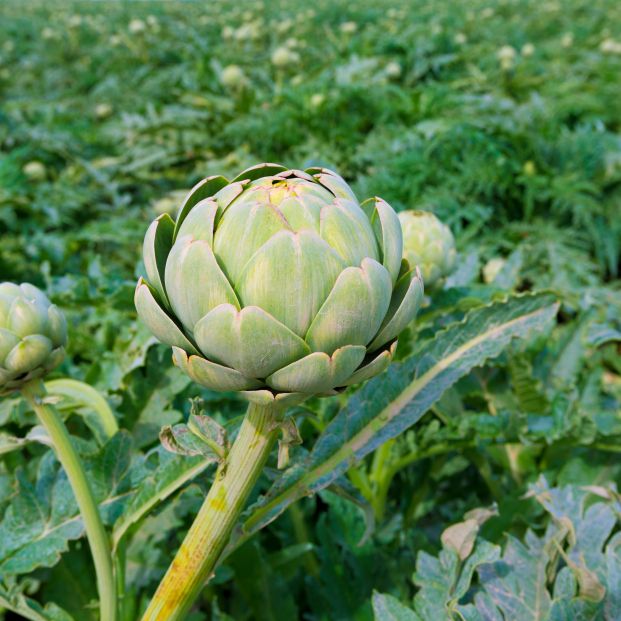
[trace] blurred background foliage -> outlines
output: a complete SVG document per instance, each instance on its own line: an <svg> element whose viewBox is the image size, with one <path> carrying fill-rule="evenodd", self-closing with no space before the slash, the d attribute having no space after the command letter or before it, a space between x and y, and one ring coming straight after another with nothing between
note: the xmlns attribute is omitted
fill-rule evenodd
<svg viewBox="0 0 621 621"><path fill-rule="evenodd" d="M421 208L433 211L455 231L459 249L458 269L427 307L401 344L401 355L474 307L513 291L552 289L563 303L556 330L520 347L465 378L407 435L386 445L349 474L359 496L358 506L329 491L301 502L254 540L226 559L206 591L195 618L278 620L371 620L374 588L409 603L425 578L411 579L420 552L439 553L441 532L476 507L496 505L499 513L481 525L487 541L499 545L532 529L541 534L551 518L525 491L544 475L550 486L604 486L611 495L620 481L621 317L621 4L612 0L481 0L444 2L375 0L160 2L6 2L0 4L0 280L30 281L44 288L70 319L70 355L58 373L89 381L107 397L139 452L154 448L161 425L180 422L190 411L189 397L201 396L209 413L226 421L244 411L240 399L199 389L172 367L169 350L157 346L136 320L132 300L144 231L156 214L176 209L186 189L208 174L234 175L259 161L276 161L294 168L325 164L349 179L360 198L381 195L397 209ZM153 590L200 501L203 476L143 523L128 553L137 607ZM53 599L80 621L92 619L93 582L85 579L88 551L77 542L56 566L35 573L25 589L37 599ZM45 450L30 446L6 456L0 467L0 516L10 504L20 468L34 481ZM339 399L312 402L297 413L306 448L335 413ZM0 402L0 426L22 437L34 419L15 398ZM88 431L72 420L72 434L87 439Z"/></svg>

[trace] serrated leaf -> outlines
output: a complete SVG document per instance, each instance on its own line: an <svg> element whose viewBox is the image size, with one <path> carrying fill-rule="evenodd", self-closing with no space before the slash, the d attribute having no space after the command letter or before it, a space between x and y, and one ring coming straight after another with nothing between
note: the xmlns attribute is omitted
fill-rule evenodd
<svg viewBox="0 0 621 621"><path fill-rule="evenodd" d="M185 456L201 456L212 462L216 462L221 460L221 453L216 453L212 444L207 444L202 438L192 431L188 425L182 423L173 426L169 425L162 428L160 432L160 441L165 449L172 453Z"/></svg>
<svg viewBox="0 0 621 621"><path fill-rule="evenodd" d="M372 599L373 610L374 614L374 621L422 621L420 617L412 610L403 605L393 596L389 594L385 594L374 592Z"/></svg>
<svg viewBox="0 0 621 621"><path fill-rule="evenodd" d="M6 433L0 432L0 455L12 452L20 449L27 445L31 441L26 438L20 438Z"/></svg>
<svg viewBox="0 0 621 621"><path fill-rule="evenodd" d="M596 347L599 347L611 342L621 342L621 330L613 326L612 323L594 323L588 326L586 337L586 344Z"/></svg>
<svg viewBox="0 0 621 621"><path fill-rule="evenodd" d="M253 613L253 617L262 621L286 621L299 618L298 610L292 593L289 589L282 575L273 570L263 550L255 540L241 547L226 561L235 571L236 587Z"/></svg>
<svg viewBox="0 0 621 621"><path fill-rule="evenodd" d="M558 380L566 384L570 384L574 382L580 368L580 364L585 354L585 349L584 336L589 324L593 317L593 312L584 315L576 322L567 327L565 337L557 354L555 362L551 370L551 375Z"/></svg>
<svg viewBox="0 0 621 621"><path fill-rule="evenodd" d="M50 567L57 563L61 554L67 550L69 542L83 536L84 528L71 487L65 474L50 450L40 461L36 483L31 483L22 469L16 472L16 493L0 524L0 570L7 574L21 574L30 572L39 567ZM130 439L127 433L119 433L113 438L94 456L84 459L85 467L94 494L105 522L109 523L116 519L128 497L124 475L129 464Z"/></svg>
<svg viewBox="0 0 621 621"><path fill-rule="evenodd" d="M549 612L551 604L551 598L546 586L547 569L550 558L544 550L543 542L533 536L529 537L526 544L510 536L501 560L481 566L478 570L480 581L491 599L505 617L517 621L543 621Z"/></svg>
<svg viewBox="0 0 621 621"><path fill-rule="evenodd" d="M606 563L602 550L614 527L617 520L613 509L608 503L598 502L588 506L588 499L593 491L573 486L567 486L559 488L550 488L545 479L541 476L535 485L531 485L531 490L537 501L541 504L557 523L570 529L569 538L571 545L568 551L568 558L579 566L584 565L593 571L603 571Z"/></svg>
<svg viewBox="0 0 621 621"><path fill-rule="evenodd" d="M493 619L490 606L495 607L498 615L517 621L613 621L620 618L621 610L621 536L615 535L602 550L617 520L610 503L600 501L589 505L587 500L592 490L571 486L551 489L542 477L531 489L530 495L542 504L552 519L542 539L529 530L523 543L510 536L501 560L494 563L481 566L478 571L480 583L486 594L484 599L475 598L475 606L485 619ZM556 574L558 554L567 564ZM550 581L553 585L552 595L547 587ZM602 491L598 489L598 496L604 497Z"/></svg>
<svg viewBox="0 0 621 621"><path fill-rule="evenodd" d="M20 574L29 572L39 567L53 567L68 548L69 541L77 539L84 534L84 527L68 480L56 461L53 453L49 452L41 460L36 483L32 484L21 469L17 471L17 487L15 495L0 524L0 570L8 574ZM185 458L168 454L161 447L145 456L140 456L131 461L132 440L127 432L119 432L97 454L83 459L88 478L106 525L114 522L113 540L116 544L131 525L140 520L158 503L168 497L207 468L210 462L201 457Z"/></svg>
<svg viewBox="0 0 621 621"><path fill-rule="evenodd" d="M22 617L31 621L74 621L73 617L54 603L50 603L43 606L34 600L24 594L17 583L10 588L0 587L0 607L18 614Z"/></svg>
<svg viewBox="0 0 621 621"><path fill-rule="evenodd" d="M524 338L547 329L555 317L558 307L553 297L545 294L514 297L470 312L463 323L456 324L439 333L433 341L425 344L410 358L389 368L388 372L368 382L337 415L320 436L309 456L283 473L276 481L266 496L257 503L244 523L246 532L255 532L277 517L291 502L324 488L341 475L351 466L386 441L397 436L417 421L440 398L443 392L474 367L499 354L513 338Z"/></svg>
<svg viewBox="0 0 621 621"><path fill-rule="evenodd" d="M540 388L539 383L534 376L532 366L529 360L524 356L515 355L511 357L508 367L512 385L521 411L528 413L542 413L546 411L548 404L546 397Z"/></svg>
<svg viewBox="0 0 621 621"><path fill-rule="evenodd" d="M136 477L139 481L121 515L114 525L113 534L113 545L116 546L131 526L141 520L152 508L175 492L204 471L214 461L200 457L183 457L167 453L163 447L159 447L149 455L138 458L132 469L137 472Z"/></svg>
<svg viewBox="0 0 621 621"><path fill-rule="evenodd" d="M188 420L188 428L210 446L212 446L214 451L222 455L228 450L228 440L226 428L219 424L216 420L209 416L199 412L195 412L195 402L192 403L192 411Z"/></svg>
<svg viewBox="0 0 621 621"><path fill-rule="evenodd" d="M51 446L51 440L45 428L40 425L36 425L30 429L30 430L25 437L21 438L5 433L0 432L0 455L19 450L34 442L42 444L46 446Z"/></svg>
<svg viewBox="0 0 621 621"><path fill-rule="evenodd" d="M495 561L500 556L500 548L483 540L478 540L471 554L464 562L460 562L458 555L452 550L444 548L436 558L424 552L420 552L417 557L416 570L413 580L420 589L414 599L414 610L424 619L450 619L448 611L457 609L459 601L467 592L470 587L474 571L483 564Z"/></svg>

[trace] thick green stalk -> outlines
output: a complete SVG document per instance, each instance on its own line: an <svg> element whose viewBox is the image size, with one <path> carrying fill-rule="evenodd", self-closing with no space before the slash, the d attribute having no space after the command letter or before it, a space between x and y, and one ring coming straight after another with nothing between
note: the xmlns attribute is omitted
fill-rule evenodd
<svg viewBox="0 0 621 621"><path fill-rule="evenodd" d="M95 499L87 480L83 466L63 422L54 408L44 402L46 393L41 380L36 380L22 387L21 392L35 412L51 439L54 450L67 476L74 493L84 524L95 566L100 604L100 621L116 621L117 610L116 585L114 580L109 538L104 528Z"/></svg>
<svg viewBox="0 0 621 621"><path fill-rule="evenodd" d="M143 616L141 621L181 621L187 618L187 613L212 573L238 519L273 447L278 431L277 424L277 412L274 406L250 404L242 425L227 457L217 470L214 482L203 504L174 559Z"/></svg>

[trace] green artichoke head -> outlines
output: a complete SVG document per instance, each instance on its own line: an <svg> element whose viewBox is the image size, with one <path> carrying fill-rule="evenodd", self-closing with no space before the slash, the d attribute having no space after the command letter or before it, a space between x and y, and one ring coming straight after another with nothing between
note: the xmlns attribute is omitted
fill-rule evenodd
<svg viewBox="0 0 621 621"><path fill-rule="evenodd" d="M31 284L25 283L20 285L6 282L0 284L0 394L7 394L16 390L31 380L43 377L63 360L67 338L66 322L62 313L40 290Z"/></svg>
<svg viewBox="0 0 621 621"><path fill-rule="evenodd" d="M151 224L144 241L144 256L147 278L139 280L134 300L140 318L160 341L173 347L173 361L195 381L214 390L242 392L249 400L262 403L275 400L291 403L313 395L332 395L336 389L365 380L385 370L393 356L396 338L414 317L424 296L421 274L402 260L402 232L397 214L379 197L360 204L344 179L327 169L289 170L276 164L262 164L246 170L231 181L219 176L203 180L190 191L174 220L164 213Z"/></svg>
<svg viewBox="0 0 621 621"><path fill-rule="evenodd" d="M420 210L407 210L399 213L399 219L401 223L403 232L404 257L411 265L416 265L420 268L426 288L431 289L440 284L455 269L456 257L455 239L449 227L438 219L433 213Z"/></svg>

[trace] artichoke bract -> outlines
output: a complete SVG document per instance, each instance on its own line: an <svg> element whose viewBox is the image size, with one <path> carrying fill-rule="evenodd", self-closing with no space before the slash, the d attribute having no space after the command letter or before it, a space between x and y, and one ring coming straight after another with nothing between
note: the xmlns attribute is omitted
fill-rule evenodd
<svg viewBox="0 0 621 621"><path fill-rule="evenodd" d="M417 265L420 269L426 287L430 289L440 284L445 277L451 274L455 267L456 259L455 239L449 227L438 219L433 213L420 210L407 210L399 213L399 219L401 223L403 232L404 257L409 263Z"/></svg>
<svg viewBox="0 0 621 621"><path fill-rule="evenodd" d="M5 394L15 391L30 381L42 377L61 363L64 357L67 338L66 322L62 313L39 289L29 283L17 284L6 282L0 284L0 394Z"/></svg>
<svg viewBox="0 0 621 621"><path fill-rule="evenodd" d="M423 284L418 268L402 260L402 234L398 216L386 202L376 197L360 204L345 180L328 169L289 170L276 164L262 164L246 170L231 181L219 176L205 178L190 191L174 220L164 213L151 224L144 241L144 261L147 277L138 282L134 301L140 318L160 341L173 347L173 362L200 384L218 391L237 391L256 403L300 401L310 395L332 395L336 389L365 380L384 371L393 356L396 338L414 317L423 299Z"/></svg>

